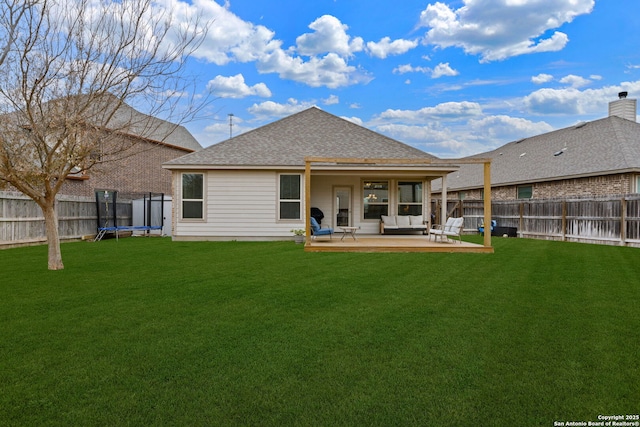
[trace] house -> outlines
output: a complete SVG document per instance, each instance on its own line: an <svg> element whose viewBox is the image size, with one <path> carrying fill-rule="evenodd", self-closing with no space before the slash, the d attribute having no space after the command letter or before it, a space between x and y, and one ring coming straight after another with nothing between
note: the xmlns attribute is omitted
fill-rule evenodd
<svg viewBox="0 0 640 427"><path fill-rule="evenodd" d="M440 159L400 142L313 107L225 141L165 163L164 167L173 173L174 196L173 213L173 239L178 240L278 240L293 238L291 229L308 229L308 212L319 210L324 216L320 224L340 231L340 227L358 227L361 234L379 234L381 215L421 215L429 219L430 182L457 170L459 165Z"/></svg>
<svg viewBox="0 0 640 427"><path fill-rule="evenodd" d="M184 127L141 113L125 103L118 106L106 127L97 120L86 119L82 124L84 128L103 136L99 150L92 151L90 160L96 162L87 172L74 172L67 176L60 190L56 196L61 239L76 239L96 232L96 189L119 191L118 201L125 205L122 210L118 210L119 225L131 224L138 225L145 223L144 217L151 213L142 206L140 215L136 216L136 202L151 193L164 193L160 200L169 200L172 192L171 173L161 167L163 163L203 148ZM4 219L0 222L0 246L45 242L44 220L41 209L34 202L7 183L0 180L0 210ZM18 128L19 117L16 113L2 116L4 128ZM117 153L120 146L128 148L117 157L107 153ZM106 102L119 102L112 97L105 96ZM169 221L164 226L164 232L170 232ZM100 106L91 101L96 110L100 110ZM28 126L21 126L24 131L30 131ZM54 100L48 107L55 108ZM155 222L163 220L161 215ZM167 204L166 213L171 206ZM137 216L141 219L136 223Z"/></svg>
<svg viewBox="0 0 640 427"><path fill-rule="evenodd" d="M132 147L119 159L96 163L88 172L69 175L59 195L94 197L94 189L112 189L130 197L144 193L163 193L170 196L172 192L171 173L161 167L163 163L201 149L201 145L184 126L177 125L161 119L141 113L127 104L123 104L118 109L114 118L116 129L119 122L127 122L126 131L118 130L118 138L115 143L128 140Z"/></svg>
<svg viewBox="0 0 640 427"><path fill-rule="evenodd" d="M608 117L588 122L582 122L574 126L511 142L497 149L468 158L482 157L492 159L491 172L492 200L565 198L569 197L618 195L640 192L640 125L636 121L636 100L626 98L627 92L621 92L618 100L610 103ZM474 164L462 164L459 170L449 175L447 179L448 197L461 199L482 199L484 194L482 168ZM438 180L434 185L434 194L440 194L441 184Z"/></svg>
<svg viewBox="0 0 640 427"><path fill-rule="evenodd" d="M185 127L139 112L128 105L116 99L113 95L107 94L99 98L95 96L87 101L82 96L74 97L80 100L77 109L81 110L84 130L90 137L100 141L98 147L93 147L89 158L82 161L94 163L90 170L82 170L81 166L67 176L63 186L57 194L61 196L95 197L94 189L116 190L126 195L132 195L152 192L171 194L171 173L162 168L162 163L203 148ZM43 126L54 124L57 117L72 114L74 106L64 107L74 101L73 97L67 97L44 104ZM31 125L27 119L26 124L21 125L22 117L19 113L11 113L3 116L3 126L21 127L27 131ZM16 191L9 184L2 188L9 191ZM93 109L83 108L89 104ZM50 109L51 117L46 116Z"/></svg>

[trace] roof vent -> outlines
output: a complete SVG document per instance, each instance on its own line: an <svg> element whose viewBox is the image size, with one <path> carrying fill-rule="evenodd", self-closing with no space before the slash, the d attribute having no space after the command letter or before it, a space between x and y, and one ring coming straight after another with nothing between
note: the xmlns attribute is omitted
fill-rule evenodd
<svg viewBox="0 0 640 427"><path fill-rule="evenodd" d="M581 128L587 125L589 123L587 122L581 122L577 124L576 124L574 128L577 129Z"/></svg>
<svg viewBox="0 0 640 427"><path fill-rule="evenodd" d="M627 91L623 91L618 93L619 99L625 99L627 97L628 93Z"/></svg>
<svg viewBox="0 0 640 427"><path fill-rule="evenodd" d="M557 157L563 154L567 149L567 147L565 147L560 150L554 153L553 155Z"/></svg>

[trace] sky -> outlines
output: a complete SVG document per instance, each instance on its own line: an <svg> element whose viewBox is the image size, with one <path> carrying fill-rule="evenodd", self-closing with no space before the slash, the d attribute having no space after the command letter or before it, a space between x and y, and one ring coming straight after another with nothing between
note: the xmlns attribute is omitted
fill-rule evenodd
<svg viewBox="0 0 640 427"><path fill-rule="evenodd" d="M460 0L426 1L404 0L229 0L162 0L176 11L176 21L196 12L213 23L204 41L187 63L187 72L197 77L196 96L208 94L211 101L196 120L184 124L204 148L313 106L442 158L458 158L491 150L512 141L608 116L608 103L618 98L618 92L627 91L630 98L640 98L640 0Z"/></svg>

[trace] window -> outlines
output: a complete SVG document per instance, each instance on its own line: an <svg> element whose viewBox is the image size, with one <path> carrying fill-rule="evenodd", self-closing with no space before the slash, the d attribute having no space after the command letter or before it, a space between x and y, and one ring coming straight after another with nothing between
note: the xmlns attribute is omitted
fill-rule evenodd
<svg viewBox="0 0 640 427"><path fill-rule="evenodd" d="M520 199L528 199L532 198L533 190L532 185L524 185L522 186L518 186L517 189L517 198Z"/></svg>
<svg viewBox="0 0 640 427"><path fill-rule="evenodd" d="M302 205L301 196L301 178L300 174L290 175L281 174L279 178L280 179L279 194L279 219L301 219L301 209Z"/></svg>
<svg viewBox="0 0 640 427"><path fill-rule="evenodd" d="M371 219L380 220L381 215L388 215L389 195L389 185L388 181L365 181L363 184L363 205L364 219Z"/></svg>
<svg viewBox="0 0 640 427"><path fill-rule="evenodd" d="M422 215L423 211L423 193L422 189L423 187L422 182L398 182L398 215Z"/></svg>
<svg viewBox="0 0 640 427"><path fill-rule="evenodd" d="M204 196L204 183L203 174L190 173L182 174L182 219L203 219Z"/></svg>
<svg viewBox="0 0 640 427"><path fill-rule="evenodd" d="M636 175L635 180L635 185L634 192L636 193L640 193L640 175Z"/></svg>

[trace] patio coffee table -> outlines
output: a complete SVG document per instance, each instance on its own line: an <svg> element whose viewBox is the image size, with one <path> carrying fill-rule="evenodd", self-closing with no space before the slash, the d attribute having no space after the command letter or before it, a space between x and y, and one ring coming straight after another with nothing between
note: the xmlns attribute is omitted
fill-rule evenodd
<svg viewBox="0 0 640 427"><path fill-rule="evenodd" d="M352 236L351 237L355 240L357 240L355 235L359 227L340 226L339 228L343 230L343 234L341 240L345 240L344 239L347 234Z"/></svg>

